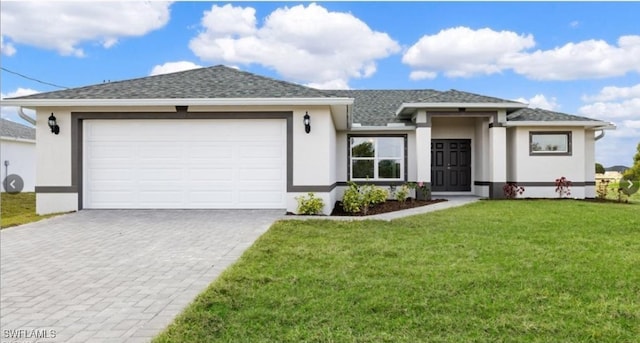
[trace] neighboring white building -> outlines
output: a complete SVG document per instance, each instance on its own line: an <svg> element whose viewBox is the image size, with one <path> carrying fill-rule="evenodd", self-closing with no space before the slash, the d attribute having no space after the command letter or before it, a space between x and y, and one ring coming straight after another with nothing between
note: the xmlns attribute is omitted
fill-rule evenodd
<svg viewBox="0 0 640 343"><path fill-rule="evenodd" d="M328 214L350 181L389 186L412 182L425 182L436 194L465 194L493 198L502 198L505 183L514 182L526 187L525 197L556 197L554 180L564 176L573 182L572 197L595 198L594 155L597 132L615 127L608 122L540 109L531 109L522 103L454 90L319 90L265 77L223 66L211 67L2 100L4 104L34 109L37 113L37 210L39 214L95 208L273 208L296 212L296 196L312 191L325 200L324 213ZM55 116L60 133L50 131L48 119Z"/></svg>
<svg viewBox="0 0 640 343"><path fill-rule="evenodd" d="M35 128L23 125L4 119L0 119L0 183L4 180L7 174L17 174L23 179L24 185L23 192L34 192L36 176L36 151ZM2 192L5 192L4 185L1 185Z"/></svg>

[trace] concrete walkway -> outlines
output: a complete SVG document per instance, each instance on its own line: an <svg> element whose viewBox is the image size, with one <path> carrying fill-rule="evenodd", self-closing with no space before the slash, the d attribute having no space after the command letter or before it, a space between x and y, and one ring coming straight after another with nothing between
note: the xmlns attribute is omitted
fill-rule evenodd
<svg viewBox="0 0 640 343"><path fill-rule="evenodd" d="M274 221L284 216L281 211L151 210L86 210L0 231L0 304L2 341L33 342L147 342L164 328L202 291L226 268L236 260Z"/></svg>

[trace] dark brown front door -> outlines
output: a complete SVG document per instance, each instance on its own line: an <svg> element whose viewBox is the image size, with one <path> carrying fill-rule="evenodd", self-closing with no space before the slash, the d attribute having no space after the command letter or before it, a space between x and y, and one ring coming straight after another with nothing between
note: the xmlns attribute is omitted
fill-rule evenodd
<svg viewBox="0 0 640 343"><path fill-rule="evenodd" d="M431 140L431 185L432 191L471 191L471 140L437 139Z"/></svg>

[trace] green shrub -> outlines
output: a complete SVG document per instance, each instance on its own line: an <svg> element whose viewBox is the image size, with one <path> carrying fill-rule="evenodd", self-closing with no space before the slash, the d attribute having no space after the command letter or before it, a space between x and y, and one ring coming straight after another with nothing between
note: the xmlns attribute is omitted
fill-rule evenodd
<svg viewBox="0 0 640 343"><path fill-rule="evenodd" d="M354 183L350 182L348 187L345 191L343 196L342 203L343 208L346 212L355 213L360 212L362 206L361 195L359 191L359 187Z"/></svg>
<svg viewBox="0 0 640 343"><path fill-rule="evenodd" d="M388 196L388 190L372 185L359 186L351 181L343 196L342 205L343 203L343 208L346 212L355 213L362 211L366 215L368 211L369 207L386 201Z"/></svg>
<svg viewBox="0 0 640 343"><path fill-rule="evenodd" d="M310 192L305 196L295 197L298 202L298 214L313 215L322 213L324 207L324 203L322 198L315 197L314 193Z"/></svg>
<svg viewBox="0 0 640 343"><path fill-rule="evenodd" d="M409 195L409 191L410 191L409 187L406 183L396 189L395 196L396 200L400 202L402 204L404 204Z"/></svg>

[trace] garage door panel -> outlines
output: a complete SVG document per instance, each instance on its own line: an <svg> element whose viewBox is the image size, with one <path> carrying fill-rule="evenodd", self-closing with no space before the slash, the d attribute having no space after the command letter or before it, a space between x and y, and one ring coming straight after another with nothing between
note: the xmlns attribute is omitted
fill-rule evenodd
<svg viewBox="0 0 640 343"><path fill-rule="evenodd" d="M276 146L239 146L239 157L244 160L249 159L257 158L262 159L268 159L280 156L281 152L280 151L281 148Z"/></svg>
<svg viewBox="0 0 640 343"><path fill-rule="evenodd" d="M198 169L188 169L188 176L191 181L220 181L233 182L232 172L234 171L230 168L202 168Z"/></svg>
<svg viewBox="0 0 640 343"><path fill-rule="evenodd" d="M84 208L285 208L286 176L286 126L283 120L84 120Z"/></svg>
<svg viewBox="0 0 640 343"><path fill-rule="evenodd" d="M269 181L274 180L281 181L281 171L277 169L264 169L252 168L250 169L241 169L239 172L239 177L245 180L258 181Z"/></svg>
<svg viewBox="0 0 640 343"><path fill-rule="evenodd" d="M94 184L100 181L108 181L115 180L118 182L127 178L130 172L129 170L125 169L118 169L104 168L102 169L98 169L93 173L92 177L95 182Z"/></svg>

